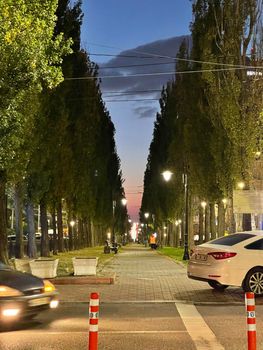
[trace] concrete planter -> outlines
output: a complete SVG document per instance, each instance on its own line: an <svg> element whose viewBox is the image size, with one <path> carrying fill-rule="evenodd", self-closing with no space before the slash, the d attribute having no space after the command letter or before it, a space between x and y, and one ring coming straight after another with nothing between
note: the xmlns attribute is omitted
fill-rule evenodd
<svg viewBox="0 0 263 350"><path fill-rule="evenodd" d="M31 273L30 262L34 260L30 259L32 260L28 259L19 259L15 258L14 261L14 263L15 269L22 272Z"/></svg>
<svg viewBox="0 0 263 350"><path fill-rule="evenodd" d="M43 258L41 259L37 259L30 262L30 266L32 274L38 277L43 278L53 278L57 276L57 268L59 260L60 259L55 259Z"/></svg>
<svg viewBox="0 0 263 350"><path fill-rule="evenodd" d="M78 276L89 275L96 275L96 269L98 261L98 258L96 257L74 257L72 259L74 271L74 275Z"/></svg>

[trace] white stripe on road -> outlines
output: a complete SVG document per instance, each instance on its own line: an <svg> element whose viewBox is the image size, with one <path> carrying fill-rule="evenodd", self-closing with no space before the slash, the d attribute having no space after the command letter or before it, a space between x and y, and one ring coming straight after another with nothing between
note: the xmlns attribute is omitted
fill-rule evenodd
<svg viewBox="0 0 263 350"><path fill-rule="evenodd" d="M105 334L103 335L112 334L171 334L186 333L188 332L184 330L180 331L173 330L169 331L162 331L158 330L154 331L129 331L124 330L122 331L99 331L99 334ZM42 330L44 331L38 332L25 331L22 333L31 333L34 335L46 335L46 334L50 335L71 334L84 334L84 335L88 333L87 331L60 331L62 332L56 331L48 331Z"/></svg>
<svg viewBox="0 0 263 350"><path fill-rule="evenodd" d="M175 305L186 328L195 345L197 350L224 350L224 348L217 340L214 333L212 331L208 326L194 305L189 305L180 303L176 303Z"/></svg>

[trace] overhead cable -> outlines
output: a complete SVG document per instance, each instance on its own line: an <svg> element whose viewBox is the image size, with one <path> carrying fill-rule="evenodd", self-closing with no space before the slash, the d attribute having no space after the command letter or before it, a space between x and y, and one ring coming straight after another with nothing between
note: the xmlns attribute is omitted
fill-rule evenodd
<svg viewBox="0 0 263 350"><path fill-rule="evenodd" d="M121 78L139 77L146 76L153 76L170 75L175 74L173 75L182 74L190 74L197 73L214 72L227 71L244 70L248 70L252 68L250 67L242 67L236 68L238 67L235 67L231 68L226 68L214 69L194 70L179 71L161 72L145 73L141 73L122 75L116 75L100 76L94 77L96 76L90 76L67 78L63 79L65 80L81 80L100 79ZM263 69L263 66L262 68L259 69Z"/></svg>
<svg viewBox="0 0 263 350"><path fill-rule="evenodd" d="M120 50L125 51L129 51L134 52L140 54L148 55L152 57L157 57L162 58L173 59L173 60L189 62L205 64L214 65L226 66L230 67L243 68L248 68L248 67L252 69L252 68L256 69L257 68L263 68L263 67L257 67L251 66L230 64L226 63L222 63L209 61L195 60L191 59L181 58L165 55L161 55L153 53L137 50L133 49L129 49L129 50L117 47L110 46L101 44L92 43L88 43L88 44L100 47L102 47Z"/></svg>

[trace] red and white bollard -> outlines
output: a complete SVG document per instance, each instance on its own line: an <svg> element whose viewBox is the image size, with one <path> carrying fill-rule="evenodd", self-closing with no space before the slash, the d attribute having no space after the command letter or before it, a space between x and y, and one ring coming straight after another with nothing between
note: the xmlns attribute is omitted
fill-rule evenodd
<svg viewBox="0 0 263 350"><path fill-rule="evenodd" d="M99 308L99 294L97 293L91 293L90 297L89 310L89 345L88 350L98 350L98 328Z"/></svg>
<svg viewBox="0 0 263 350"><path fill-rule="evenodd" d="M247 332L248 346L248 350L256 350L256 326L255 307L255 302L254 293L250 292L246 292L245 295L245 299L247 315Z"/></svg>

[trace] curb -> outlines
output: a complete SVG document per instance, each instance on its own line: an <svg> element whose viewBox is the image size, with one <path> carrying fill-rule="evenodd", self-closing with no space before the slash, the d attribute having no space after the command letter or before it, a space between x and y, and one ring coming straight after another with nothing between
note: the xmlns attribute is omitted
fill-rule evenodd
<svg viewBox="0 0 263 350"><path fill-rule="evenodd" d="M114 276L77 276L61 277L57 277L51 280L53 284L58 285L75 285L94 284L115 284L116 274L112 275Z"/></svg>

